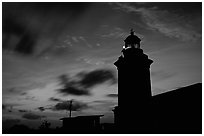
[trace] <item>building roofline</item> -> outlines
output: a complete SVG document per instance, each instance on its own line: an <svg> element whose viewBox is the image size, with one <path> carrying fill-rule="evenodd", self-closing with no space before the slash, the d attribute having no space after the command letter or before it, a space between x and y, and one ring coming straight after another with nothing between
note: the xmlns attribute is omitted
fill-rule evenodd
<svg viewBox="0 0 204 136"><path fill-rule="evenodd" d="M79 118L92 118L101 117L105 115L83 115L85 116L80 116L72 117L68 117L60 118L60 120L70 119Z"/></svg>

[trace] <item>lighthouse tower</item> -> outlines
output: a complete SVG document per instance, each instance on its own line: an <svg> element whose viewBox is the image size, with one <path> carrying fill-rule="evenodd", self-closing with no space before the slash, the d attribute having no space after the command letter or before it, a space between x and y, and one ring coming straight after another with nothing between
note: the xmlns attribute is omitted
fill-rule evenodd
<svg viewBox="0 0 204 136"><path fill-rule="evenodd" d="M122 54L114 64L117 68L118 72L118 106L113 110L115 115L115 122L116 126L120 128L120 130L126 133L129 132L142 133L146 133L149 128L151 128L151 118L153 118L151 115L151 105L150 107L152 97L151 92L150 66L153 62L147 55L143 53L143 51L140 46L141 39L135 35L133 30L131 30L130 35L124 40L125 44L122 50Z"/></svg>

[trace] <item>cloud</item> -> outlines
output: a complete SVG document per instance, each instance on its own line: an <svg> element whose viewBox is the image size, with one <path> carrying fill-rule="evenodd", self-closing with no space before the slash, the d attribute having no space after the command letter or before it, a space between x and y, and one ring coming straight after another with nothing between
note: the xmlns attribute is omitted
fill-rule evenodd
<svg viewBox="0 0 204 136"><path fill-rule="evenodd" d="M194 19L187 19L187 17L183 15L176 14L166 10L161 10L157 7L138 7L135 5L131 3L116 3L119 9L124 10L122 11L130 12L138 14L138 13L141 15L142 19L149 29L156 30L164 34L169 37L173 38L177 38L183 41L194 41L201 37L201 34L197 31L196 31L195 27L192 22L193 22Z"/></svg>
<svg viewBox="0 0 204 136"><path fill-rule="evenodd" d="M23 92L19 94L22 96L27 95L27 93L25 92Z"/></svg>
<svg viewBox="0 0 204 136"><path fill-rule="evenodd" d="M76 35L70 35L66 36L66 39L64 41L64 43L68 44L69 46L80 45L85 45L89 47L90 48L92 48L92 44L90 44L87 38L87 37ZM58 47L60 47L59 45ZM68 47L67 45L66 47Z"/></svg>
<svg viewBox="0 0 204 136"><path fill-rule="evenodd" d="M7 108L6 105L2 104L2 109L5 110Z"/></svg>
<svg viewBox="0 0 204 136"><path fill-rule="evenodd" d="M114 84L117 82L115 76L114 72L112 70L102 69L99 69L91 71L88 72L84 71L80 72L73 77L73 79L70 79L69 76L65 75L62 75L58 77L59 81L60 81L60 85L62 85L62 88L56 90L59 92L66 95L75 95L79 96L84 95L91 95L90 91L90 87L91 88L95 86L103 83L107 81L110 81L110 84Z"/></svg>
<svg viewBox="0 0 204 136"><path fill-rule="evenodd" d="M26 113L21 117L29 120L36 120L47 117L45 116L39 115L32 113Z"/></svg>
<svg viewBox="0 0 204 136"><path fill-rule="evenodd" d="M9 91L7 92L14 93L17 91L16 88L11 88L7 90Z"/></svg>
<svg viewBox="0 0 204 136"><path fill-rule="evenodd" d="M77 61L82 61L88 64L95 65L104 65L106 63L105 60L106 59L101 59L90 57L82 56L78 58ZM98 45L97 44L97 46L98 46Z"/></svg>
<svg viewBox="0 0 204 136"><path fill-rule="evenodd" d="M26 110L17 110L22 113L27 112L29 111Z"/></svg>
<svg viewBox="0 0 204 136"><path fill-rule="evenodd" d="M92 101L92 103L109 103L109 101L103 100L94 100L96 101Z"/></svg>
<svg viewBox="0 0 204 136"><path fill-rule="evenodd" d="M158 71L153 71L152 70L151 75L154 79L154 80L158 82L159 81L161 81L171 78L177 74L175 73L167 72L160 70Z"/></svg>
<svg viewBox="0 0 204 136"><path fill-rule="evenodd" d="M80 89L79 87L72 85L68 85L68 84L63 87L65 88L59 89L58 90L58 91L66 95L70 94L73 95L79 95L77 96L84 95L90 95L89 90L81 88L83 89Z"/></svg>
<svg viewBox="0 0 204 136"><path fill-rule="evenodd" d="M2 120L2 128L4 129L5 128L9 128L16 124L20 123L22 121L19 119L11 119L13 118L9 119Z"/></svg>
<svg viewBox="0 0 204 136"><path fill-rule="evenodd" d="M70 80L68 76L69 75L62 74L64 75L60 75L58 78L60 82L61 85L64 85L70 82Z"/></svg>
<svg viewBox="0 0 204 136"><path fill-rule="evenodd" d="M36 101L37 101L35 97L36 96L27 96L21 99L27 100Z"/></svg>
<svg viewBox="0 0 204 136"><path fill-rule="evenodd" d="M114 98L118 97L118 94L108 94L105 96Z"/></svg>
<svg viewBox="0 0 204 136"><path fill-rule="evenodd" d="M58 111L65 110L70 110L70 101L66 101L64 100L58 99L51 97L51 101L59 102L57 104L53 105L49 105L45 107L42 106L37 108L38 110L42 112L46 110ZM71 107L72 111L80 111L89 107L88 104L85 103L80 101L74 100L72 100L72 105Z"/></svg>
<svg viewBox="0 0 204 136"><path fill-rule="evenodd" d="M97 101L92 101L90 105L92 106L90 107L98 111L108 111L106 110L111 111L112 110L114 106L118 104L118 103L113 101L107 100L95 100Z"/></svg>
<svg viewBox="0 0 204 136"><path fill-rule="evenodd" d="M81 74L82 79L80 80L82 81L79 81L80 84L86 88L89 88L99 84L101 84L105 82L110 80L111 82L111 84L115 84L116 83L116 79L113 71L109 70L101 69L97 69L99 70L96 70L86 73Z"/></svg>
<svg viewBox="0 0 204 136"><path fill-rule="evenodd" d="M58 98L57 98L52 97L48 99L51 101L57 102L64 101Z"/></svg>
<svg viewBox="0 0 204 136"><path fill-rule="evenodd" d="M23 3L2 3L2 35L3 50L7 52L14 52L22 55L39 57L40 56L49 54L52 55L61 55L67 51L64 47L60 48L55 48L60 44L58 39L63 35L63 33L73 20L72 16L76 17L79 13L86 9L89 4L81 4L80 8L76 8L76 4L68 4L64 5L48 4L45 3L41 4L37 4L31 3L33 4ZM40 14L43 12L45 14Z"/></svg>
<svg viewBox="0 0 204 136"><path fill-rule="evenodd" d="M41 112L45 111L46 108L44 107L38 107L37 109L41 111Z"/></svg>
<svg viewBox="0 0 204 136"><path fill-rule="evenodd" d="M4 15L3 18L2 24L3 40L2 39L3 45L3 49L10 50L12 50L19 53L24 55L28 55L33 54L37 36L36 34L29 30L24 27L24 25L11 18L9 18Z"/></svg>
<svg viewBox="0 0 204 136"><path fill-rule="evenodd" d="M7 122L8 124L12 123L13 124L19 123L20 121L20 119L5 119L7 120L3 120L3 122Z"/></svg>
<svg viewBox="0 0 204 136"><path fill-rule="evenodd" d="M6 92L13 95L22 95L22 93L25 93L23 89L20 87L14 87L6 89Z"/></svg>
<svg viewBox="0 0 204 136"><path fill-rule="evenodd" d="M88 105L84 103L77 101L73 101L72 104L71 108L73 112L74 111L78 111L82 110L89 107L88 106ZM53 110L70 110L70 102L68 101L63 101L65 102L60 102L56 104L53 108Z"/></svg>
<svg viewBox="0 0 204 136"><path fill-rule="evenodd" d="M14 104L10 103L11 104L2 104L2 110L7 110L5 111L12 112L13 111L13 107L16 106L20 106L18 104Z"/></svg>
<svg viewBox="0 0 204 136"><path fill-rule="evenodd" d="M102 26L108 28L108 33L102 34L101 37L106 38L126 38L124 37L128 35L128 33L123 30L123 29L118 27L110 28L107 26Z"/></svg>
<svg viewBox="0 0 204 136"><path fill-rule="evenodd" d="M83 41L90 49L92 46L85 38L86 37L80 36L79 35L79 39Z"/></svg>
<svg viewBox="0 0 204 136"><path fill-rule="evenodd" d="M77 37L73 36L71 37L74 42L78 43L79 42Z"/></svg>
<svg viewBox="0 0 204 136"><path fill-rule="evenodd" d="M65 95L79 95L77 96L84 95L90 95L89 90L85 89L81 87L80 86L77 82L78 81L73 81L66 75L62 75L57 78L59 79L61 86L62 84L62 88L56 90L59 92Z"/></svg>
<svg viewBox="0 0 204 136"><path fill-rule="evenodd" d="M14 103L6 103L2 104L2 109L4 110L8 109L10 111L14 108L12 107L21 106L22 106L22 104Z"/></svg>
<svg viewBox="0 0 204 136"><path fill-rule="evenodd" d="M25 98L28 94L26 91L38 88L42 88L46 86L47 83L43 82L37 82L33 81L35 82L28 82L25 84L19 85L15 85L15 87L8 87L8 90L5 86L5 88L8 94L9 93L14 95L18 95L25 96ZM15 80L17 80L16 78Z"/></svg>

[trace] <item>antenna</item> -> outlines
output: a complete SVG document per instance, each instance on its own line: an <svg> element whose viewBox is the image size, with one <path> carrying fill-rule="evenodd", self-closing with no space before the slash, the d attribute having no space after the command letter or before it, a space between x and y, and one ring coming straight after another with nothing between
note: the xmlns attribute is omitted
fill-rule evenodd
<svg viewBox="0 0 204 136"><path fill-rule="evenodd" d="M70 111L69 116L71 118L72 104L73 100L70 100L69 111Z"/></svg>

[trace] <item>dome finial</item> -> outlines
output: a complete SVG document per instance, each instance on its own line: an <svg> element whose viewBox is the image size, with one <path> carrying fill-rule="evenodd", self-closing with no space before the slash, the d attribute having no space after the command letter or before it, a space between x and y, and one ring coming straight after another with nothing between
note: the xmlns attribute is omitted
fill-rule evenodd
<svg viewBox="0 0 204 136"><path fill-rule="evenodd" d="M132 35L134 35L134 30L132 28L130 31L131 36Z"/></svg>

